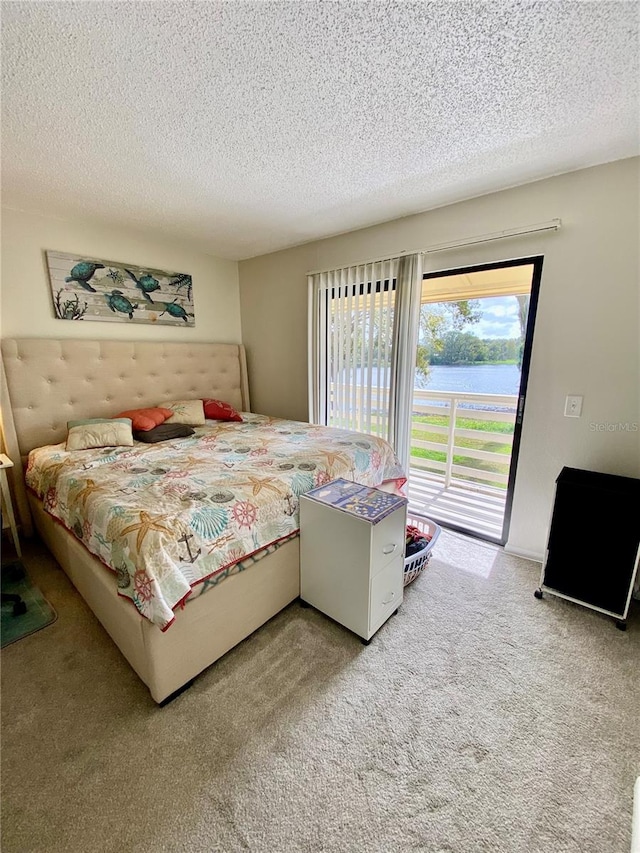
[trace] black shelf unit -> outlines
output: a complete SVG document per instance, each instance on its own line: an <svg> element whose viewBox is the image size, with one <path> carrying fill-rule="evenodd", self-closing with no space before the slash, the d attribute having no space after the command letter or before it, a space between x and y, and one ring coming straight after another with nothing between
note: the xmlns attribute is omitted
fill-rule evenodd
<svg viewBox="0 0 640 853"><path fill-rule="evenodd" d="M537 598L548 592L614 617L619 628L624 629L640 558L640 479L564 467L557 478L554 505L545 560L542 570L540 587L534 592Z"/></svg>

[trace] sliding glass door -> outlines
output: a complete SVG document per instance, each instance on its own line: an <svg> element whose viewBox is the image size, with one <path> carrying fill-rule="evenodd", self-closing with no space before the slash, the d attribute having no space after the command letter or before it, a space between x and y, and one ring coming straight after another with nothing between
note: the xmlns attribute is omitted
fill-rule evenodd
<svg viewBox="0 0 640 853"><path fill-rule="evenodd" d="M502 544L507 539L527 385L542 259L538 257L427 274L424 276L411 429L409 496L411 510L432 517L444 525Z"/></svg>
<svg viewBox="0 0 640 853"><path fill-rule="evenodd" d="M310 421L378 435L392 441L409 474L409 506L413 513L427 515L447 526L502 544L507 539L525 399L542 260L541 256L504 262L421 274L421 266L406 290L403 263L397 258L310 275L309 365ZM403 314L403 294L413 294L415 313Z"/></svg>

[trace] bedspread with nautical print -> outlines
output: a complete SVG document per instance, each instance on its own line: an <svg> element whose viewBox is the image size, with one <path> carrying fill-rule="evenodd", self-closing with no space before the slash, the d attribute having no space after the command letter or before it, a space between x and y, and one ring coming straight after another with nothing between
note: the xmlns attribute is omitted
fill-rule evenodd
<svg viewBox="0 0 640 853"><path fill-rule="evenodd" d="M130 598L144 616L165 630L174 619L173 609L188 598L193 586L225 572L229 567L298 531L299 495L338 476L374 487L392 479L402 486L405 476L389 443L379 438L349 431L247 414L243 423L209 421L191 437L151 445L136 442L135 446L68 452L63 444L38 448L31 452L26 477L29 488L41 497L45 509L78 537L92 553L117 573L118 594Z"/></svg>

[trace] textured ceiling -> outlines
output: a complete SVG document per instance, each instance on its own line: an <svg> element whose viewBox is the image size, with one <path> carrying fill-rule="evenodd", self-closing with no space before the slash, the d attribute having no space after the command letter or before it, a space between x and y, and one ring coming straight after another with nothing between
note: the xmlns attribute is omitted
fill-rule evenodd
<svg viewBox="0 0 640 853"><path fill-rule="evenodd" d="M233 259L248 257L559 173L635 155L639 152L638 3L625 2L256 2L3 2L2 203L27 210L73 216L82 215L186 238L210 253Z"/></svg>

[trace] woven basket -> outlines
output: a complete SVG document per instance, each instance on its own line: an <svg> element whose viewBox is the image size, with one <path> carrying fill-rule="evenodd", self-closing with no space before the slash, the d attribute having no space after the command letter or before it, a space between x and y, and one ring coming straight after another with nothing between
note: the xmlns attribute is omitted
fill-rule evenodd
<svg viewBox="0 0 640 853"><path fill-rule="evenodd" d="M431 558L433 549L441 532L441 528L433 521L428 518L410 515L407 519L408 524L431 536L430 540L424 548L404 560L404 586L406 586L417 578L424 570L427 566Z"/></svg>

